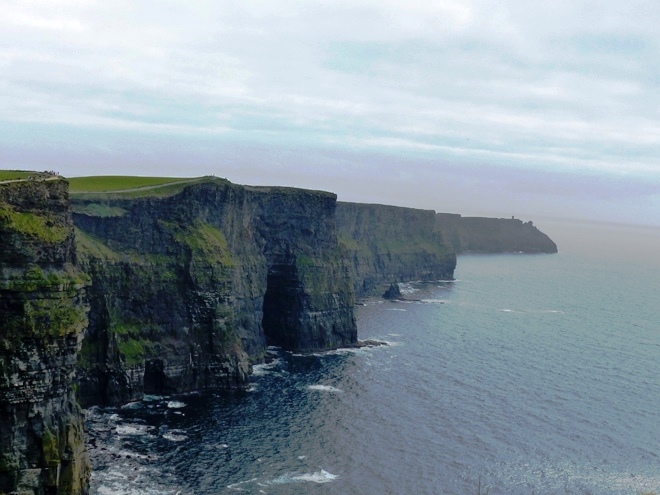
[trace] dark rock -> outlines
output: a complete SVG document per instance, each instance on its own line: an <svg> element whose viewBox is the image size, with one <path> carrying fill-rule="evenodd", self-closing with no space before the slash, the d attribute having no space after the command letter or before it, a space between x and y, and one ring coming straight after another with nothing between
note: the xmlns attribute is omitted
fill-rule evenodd
<svg viewBox="0 0 660 495"><path fill-rule="evenodd" d="M531 221L527 222L518 219L475 217L463 217L459 214L437 213L436 218L436 226L445 241L449 243L457 253L557 253L557 246L548 236L535 227Z"/></svg>
<svg viewBox="0 0 660 495"><path fill-rule="evenodd" d="M405 281L451 279L456 265L456 256L451 247L445 244L435 228L435 212L431 210L424 210L383 205L338 202L337 207L337 229L340 242L346 251L356 296L363 296L377 293L393 280Z"/></svg>
<svg viewBox="0 0 660 495"><path fill-rule="evenodd" d="M116 197L104 199L104 211L122 211L120 215L95 216L88 212L103 210L89 207L97 199L75 198L75 209L86 213L74 213L81 267L92 276L90 323L81 358L80 387L84 404L115 404L140 398L144 392L170 394L209 388L230 388L246 386L250 363L263 361L267 342L290 350L307 351L330 349L350 345L358 339L353 309L354 299L349 267L337 242L335 227L336 196L329 193L286 188L260 188L239 186L214 178L202 183L188 186L168 197Z"/></svg>
<svg viewBox="0 0 660 495"><path fill-rule="evenodd" d="M386 299L402 299L402 293L401 293L399 285L396 283L392 283L387 290L383 293L382 297Z"/></svg>
<svg viewBox="0 0 660 495"><path fill-rule="evenodd" d="M90 465L84 442L83 415L77 403L74 388L76 361L86 323L85 289L89 279L74 267L75 257L74 233L68 203L68 184L62 179L36 180L0 184L0 493L54 493L83 494L87 492Z"/></svg>

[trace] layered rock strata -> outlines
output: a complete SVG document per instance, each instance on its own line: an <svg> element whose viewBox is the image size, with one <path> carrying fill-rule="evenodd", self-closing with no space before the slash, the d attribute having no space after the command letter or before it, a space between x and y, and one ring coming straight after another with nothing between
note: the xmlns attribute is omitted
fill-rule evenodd
<svg viewBox="0 0 660 495"><path fill-rule="evenodd" d="M441 236L435 230L435 211L374 204L339 202L337 206L337 228L340 242L347 251L356 295L361 296L381 292L393 282L441 280L452 278L456 264L456 257L451 247L444 243Z"/></svg>
<svg viewBox="0 0 660 495"><path fill-rule="evenodd" d="M335 194L286 188L260 188L235 185L220 179L210 178L204 182L180 188L163 195L153 194L137 197L122 195L78 196L74 208L81 267L92 276L90 323L81 358L81 392L84 403L117 403L141 397L143 393L174 393L211 387L232 388L246 385L250 362L260 362L269 343L293 350L320 350L355 344L357 333L353 310L354 299L349 268L335 232Z"/></svg>
<svg viewBox="0 0 660 495"><path fill-rule="evenodd" d="M74 384L77 357L87 320L84 293L89 279L74 267L75 257L74 233L68 202L68 184L60 178L54 177L47 180L29 180L0 184L0 493L39 494L86 494L89 471L89 462L84 445L83 414L76 400Z"/></svg>

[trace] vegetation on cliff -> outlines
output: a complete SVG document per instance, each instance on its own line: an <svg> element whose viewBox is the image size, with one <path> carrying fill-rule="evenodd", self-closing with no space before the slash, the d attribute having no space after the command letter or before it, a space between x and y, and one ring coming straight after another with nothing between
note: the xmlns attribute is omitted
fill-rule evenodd
<svg viewBox="0 0 660 495"><path fill-rule="evenodd" d="M393 282L419 280L452 279L456 263L456 257L453 251L435 231L433 211L372 204L346 203L339 202L337 206L337 225L340 244L346 249L348 258L351 262L351 273L356 294L361 295L380 293Z"/></svg>
<svg viewBox="0 0 660 495"><path fill-rule="evenodd" d="M77 354L87 322L84 291L90 280L74 266L73 228L68 202L66 181L49 173L40 178L31 173L28 179L0 183L0 409L0 492L81 494L86 492L89 473L89 464L84 444L83 417L76 400L73 384Z"/></svg>

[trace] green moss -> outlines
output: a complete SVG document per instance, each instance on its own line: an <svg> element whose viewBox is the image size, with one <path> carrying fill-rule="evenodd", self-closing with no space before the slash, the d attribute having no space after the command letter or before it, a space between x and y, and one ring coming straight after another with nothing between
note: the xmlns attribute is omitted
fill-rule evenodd
<svg viewBox="0 0 660 495"><path fill-rule="evenodd" d="M89 203L87 204L73 204L72 207L73 212L90 216L99 217L119 217L126 214L126 210L122 208L99 203Z"/></svg>
<svg viewBox="0 0 660 495"><path fill-rule="evenodd" d="M158 326L141 323L134 323L118 322L111 325L110 332L115 335L119 351L123 358L126 366L131 367L143 363L145 358L153 351L154 343L147 337L158 331Z"/></svg>
<svg viewBox="0 0 660 495"><path fill-rule="evenodd" d="M79 332L85 325L86 321L86 313L84 308L76 306L67 300L55 300L47 299L43 300L26 301L24 304L24 331L38 337L61 337L70 333Z"/></svg>
<svg viewBox="0 0 660 495"><path fill-rule="evenodd" d="M300 267L308 267L313 266L317 264L315 260L312 258L308 256L304 255L298 255L296 258L296 265Z"/></svg>
<svg viewBox="0 0 660 495"><path fill-rule="evenodd" d="M73 297L75 291L79 289L81 285L87 285L90 281L89 276L77 270L70 265L66 271L49 271L46 275L38 265L33 264L26 269L22 276L13 275L8 279L0 282L0 290L10 290L16 292L24 292L49 291L60 292L60 294L53 294L49 296L50 298Z"/></svg>
<svg viewBox="0 0 660 495"><path fill-rule="evenodd" d="M100 240L77 228L74 228L77 252L80 259L83 261L89 258L98 258L110 261L117 261L121 259L121 255L112 250Z"/></svg>
<svg viewBox="0 0 660 495"><path fill-rule="evenodd" d="M50 467L56 467L60 463L60 459L58 447L58 438L47 428L45 428L42 434L41 441L42 439L42 453L45 464Z"/></svg>
<svg viewBox="0 0 660 495"><path fill-rule="evenodd" d="M123 357L127 366L134 366L144 361L145 353L145 345L143 341L137 339L129 338L125 340L120 340L118 343L119 350Z"/></svg>
<svg viewBox="0 0 660 495"><path fill-rule="evenodd" d="M165 226L172 231L176 241L189 247L194 255L198 255L210 263L216 263L228 267L233 267L234 263L231 257L227 242L221 230L207 223L197 220L191 225L183 225L161 222Z"/></svg>
<svg viewBox="0 0 660 495"><path fill-rule="evenodd" d="M38 215L34 213L16 211L11 205L4 203L0 203L0 225L21 235L35 238L42 242L49 244L53 244L63 242L69 234L69 229L65 226L59 224L51 214L45 213Z"/></svg>
<svg viewBox="0 0 660 495"><path fill-rule="evenodd" d="M85 338L82 343L81 349L78 355L78 368L87 370L91 370L97 362L99 356L100 356L102 348L101 344L95 338Z"/></svg>

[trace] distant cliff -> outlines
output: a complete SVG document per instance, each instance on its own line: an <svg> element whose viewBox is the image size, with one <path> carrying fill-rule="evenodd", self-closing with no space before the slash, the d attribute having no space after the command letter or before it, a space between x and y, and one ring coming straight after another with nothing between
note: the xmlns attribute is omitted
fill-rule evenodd
<svg viewBox="0 0 660 495"><path fill-rule="evenodd" d="M435 230L435 212L431 210L424 210L383 205L340 202L337 205L337 229L340 242L348 252L354 288L357 295L364 295L376 292L381 293L390 283L419 280L452 279L456 263L456 257L452 248L443 242L442 238Z"/></svg>
<svg viewBox="0 0 660 495"><path fill-rule="evenodd" d="M84 403L116 403L141 397L143 393L172 393L211 387L231 388L245 386L250 362L260 362L269 343L293 350L321 350L354 344L358 336L353 312L354 296L348 265L335 233L335 194L287 188L260 188L240 186L212 177L199 183L178 187L164 194L128 195L78 195L73 204L81 267L92 276L90 322L81 357L81 392Z"/></svg>
<svg viewBox="0 0 660 495"><path fill-rule="evenodd" d="M27 180L0 184L0 493L43 494L56 493L77 494L86 493L89 474L89 461L84 447L83 415L76 401L74 389L74 378L77 356L87 322L84 289L90 280L75 268L74 233L68 201L68 187L66 181L56 177L46 180Z"/></svg>
<svg viewBox="0 0 660 495"><path fill-rule="evenodd" d="M437 213L436 218L436 227L446 242L450 244L457 253L501 253L512 252L535 253L557 253L557 245L548 237L530 222L523 222L518 219L475 217L463 217L459 214Z"/></svg>

